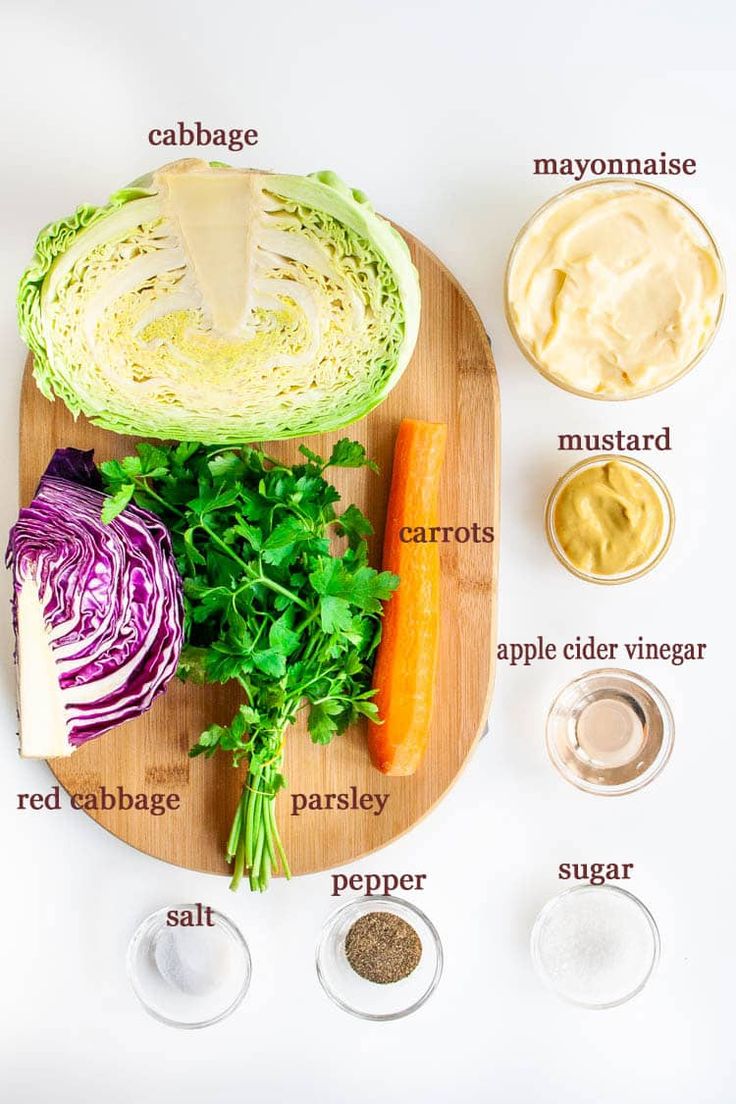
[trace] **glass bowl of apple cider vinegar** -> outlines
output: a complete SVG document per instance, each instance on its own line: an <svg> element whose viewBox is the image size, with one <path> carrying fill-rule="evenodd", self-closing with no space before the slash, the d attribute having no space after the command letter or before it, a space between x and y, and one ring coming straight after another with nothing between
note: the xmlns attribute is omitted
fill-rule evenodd
<svg viewBox="0 0 736 1104"><path fill-rule="evenodd" d="M552 763L565 779L580 789L593 794L618 795L634 792L644 787L660 773L671 755L674 738L674 719L666 699L652 683L635 673L623 669L605 668L588 672L566 685L555 698L548 716L546 728L546 745Z"/></svg>

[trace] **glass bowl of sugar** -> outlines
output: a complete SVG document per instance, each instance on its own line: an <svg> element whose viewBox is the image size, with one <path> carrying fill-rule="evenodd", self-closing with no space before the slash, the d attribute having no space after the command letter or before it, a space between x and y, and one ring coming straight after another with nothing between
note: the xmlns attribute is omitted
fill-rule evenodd
<svg viewBox="0 0 736 1104"><path fill-rule="evenodd" d="M568 1002L589 1009L607 1009L623 1004L641 992L654 971L660 952L660 939L657 926L650 912L636 896L618 887L581 885L565 891L548 902L537 917L531 936L531 955L537 974L546 986Z"/></svg>

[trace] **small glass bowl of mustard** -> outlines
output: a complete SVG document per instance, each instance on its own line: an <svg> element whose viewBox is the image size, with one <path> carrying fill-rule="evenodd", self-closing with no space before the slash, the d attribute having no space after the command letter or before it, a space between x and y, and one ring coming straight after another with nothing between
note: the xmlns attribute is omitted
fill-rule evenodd
<svg viewBox="0 0 736 1104"><path fill-rule="evenodd" d="M545 515L546 534L553 553L568 571L583 580L606 585L627 582L645 575L661 561L671 544L675 522L675 509L670 493L659 475L640 461L622 455L598 454L575 465L558 480L547 500Z"/></svg>

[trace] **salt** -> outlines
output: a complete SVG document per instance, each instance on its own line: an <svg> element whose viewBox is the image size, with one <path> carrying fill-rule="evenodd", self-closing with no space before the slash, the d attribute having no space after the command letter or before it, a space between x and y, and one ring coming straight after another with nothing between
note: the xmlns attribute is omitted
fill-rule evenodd
<svg viewBox="0 0 736 1104"><path fill-rule="evenodd" d="M192 995L204 995L218 988L226 977L230 969L229 942L217 929L205 927L162 927L156 936L153 945L153 954L156 966L163 980L181 992Z"/></svg>
<svg viewBox="0 0 736 1104"><path fill-rule="evenodd" d="M658 953L658 937L654 922L642 904L626 891L610 886L599 887L583 886L562 894L547 905L540 915L533 933L533 952L540 972L551 987L567 1000L591 1007L604 1007L620 1003L637 993L649 977Z"/></svg>
<svg viewBox="0 0 736 1104"><path fill-rule="evenodd" d="M202 905L185 905L173 910L162 908L148 916L136 930L129 945L127 959L128 974L136 996L151 1015L171 1026L190 1028L200 1028L216 1022L231 1013L242 1001L249 987L251 972L251 961L247 944L237 927L226 917L210 908L206 908L207 922L191 926L171 923L172 913L198 915L202 912Z"/></svg>

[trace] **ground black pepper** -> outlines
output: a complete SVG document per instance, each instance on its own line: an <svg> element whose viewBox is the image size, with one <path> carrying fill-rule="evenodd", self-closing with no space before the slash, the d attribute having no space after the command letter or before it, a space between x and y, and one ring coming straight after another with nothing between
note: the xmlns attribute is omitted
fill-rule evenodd
<svg viewBox="0 0 736 1104"><path fill-rule="evenodd" d="M345 951L348 961L355 972L365 979L380 984L393 983L410 975L418 965L422 954L421 940L412 926L396 914L386 911L375 911L360 917L349 929L345 942Z"/></svg>

